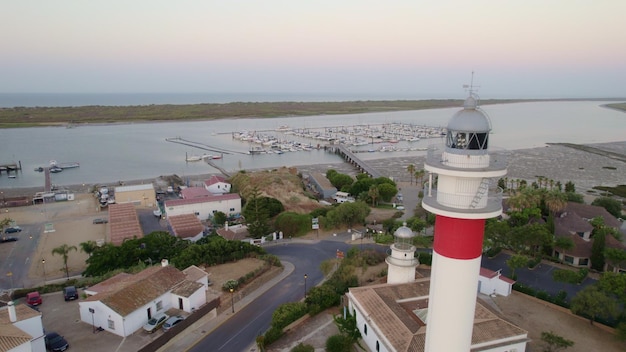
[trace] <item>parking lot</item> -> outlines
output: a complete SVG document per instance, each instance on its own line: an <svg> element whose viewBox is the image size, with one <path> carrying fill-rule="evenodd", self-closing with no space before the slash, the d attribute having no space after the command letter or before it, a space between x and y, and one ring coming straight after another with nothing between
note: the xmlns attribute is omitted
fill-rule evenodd
<svg viewBox="0 0 626 352"><path fill-rule="evenodd" d="M69 301L65 302L62 292L56 292L42 295L42 299L43 303L37 307L42 314L43 327L46 333L55 332L65 337L69 344L71 350L97 352L123 351L133 352L137 351L162 333L160 329L153 334L148 334L140 330L125 338L112 334L106 331L96 331L93 326L80 320L78 304L78 300ZM25 303L25 299L19 299L17 303ZM79 290L79 296L83 292Z"/></svg>

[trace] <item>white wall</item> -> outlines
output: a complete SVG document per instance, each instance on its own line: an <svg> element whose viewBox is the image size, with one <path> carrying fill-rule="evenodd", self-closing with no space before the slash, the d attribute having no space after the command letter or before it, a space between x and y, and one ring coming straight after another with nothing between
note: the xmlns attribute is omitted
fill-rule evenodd
<svg viewBox="0 0 626 352"><path fill-rule="evenodd" d="M179 205L173 206L166 206L166 212L167 216L173 216L187 214L193 214L198 213L198 219L205 220L213 216L214 212L219 211L228 215L241 213L241 198L236 199L222 200L219 201ZM229 210L232 208L234 209L233 211Z"/></svg>

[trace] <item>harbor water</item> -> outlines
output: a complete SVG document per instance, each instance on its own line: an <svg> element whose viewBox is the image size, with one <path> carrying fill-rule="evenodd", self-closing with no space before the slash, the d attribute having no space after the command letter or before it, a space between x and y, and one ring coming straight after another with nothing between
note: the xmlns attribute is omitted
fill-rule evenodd
<svg viewBox="0 0 626 352"><path fill-rule="evenodd" d="M288 130L331 132L359 127L364 128L404 124L442 129L459 108L343 115L327 115L300 117L227 119L205 121L79 125L73 128L61 127L46 127L11 129L0 129L0 164L19 163L23 169L10 179L4 172L0 177L0 189L44 186L44 174L34 169L49 166L51 159L61 163L80 163L79 167L52 174L52 184L61 185L112 183L176 174L182 177L203 174L220 173L204 161L186 162L187 157L208 154L222 158L210 160L216 165L231 173L241 170L264 169L285 166L340 163L343 159L320 148L329 141L298 136ZM560 142L584 144L623 141L626 128L626 113L603 107L604 102L592 101L550 101L481 106L491 118L492 126L489 148L510 150L540 147L547 143ZM390 151L380 151L382 143L365 143L350 148L362 151L359 156L366 160L387 158L426 155L424 149L430 145L443 143L443 137L430 136L411 141L400 138ZM306 146L305 150L278 153L248 154L258 144L233 137L243 132L259 136L271 136L285 142L296 142ZM172 142L174 140L192 141L191 145Z"/></svg>

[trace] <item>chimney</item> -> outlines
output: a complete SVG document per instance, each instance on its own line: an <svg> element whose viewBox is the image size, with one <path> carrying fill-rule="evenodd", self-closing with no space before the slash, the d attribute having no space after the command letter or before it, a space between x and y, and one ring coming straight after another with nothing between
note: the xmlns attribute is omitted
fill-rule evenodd
<svg viewBox="0 0 626 352"><path fill-rule="evenodd" d="M161 263L162 267L166 267L170 264L169 263L167 259L162 259Z"/></svg>
<svg viewBox="0 0 626 352"><path fill-rule="evenodd" d="M7 303L9 304L8 305L9 319L11 323L13 323L17 321L16 309L15 308L13 300Z"/></svg>
<svg viewBox="0 0 626 352"><path fill-rule="evenodd" d="M226 221L225 224L225 230L228 231L229 229L228 221Z"/></svg>

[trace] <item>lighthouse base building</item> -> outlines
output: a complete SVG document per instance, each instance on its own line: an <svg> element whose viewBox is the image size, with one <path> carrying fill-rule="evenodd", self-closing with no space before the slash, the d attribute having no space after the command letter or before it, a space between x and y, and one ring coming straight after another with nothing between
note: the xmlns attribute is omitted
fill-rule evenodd
<svg viewBox="0 0 626 352"><path fill-rule="evenodd" d="M351 314L356 317L357 325L360 331L362 340L368 347L370 351L380 352L403 351L421 352L425 350L426 342L426 323L428 314L430 283L430 278L419 278L412 282L399 284L384 284L362 287L350 288L347 295ZM529 339L528 332L504 320L490 310L477 299L474 314L470 351L493 352L524 352Z"/></svg>

